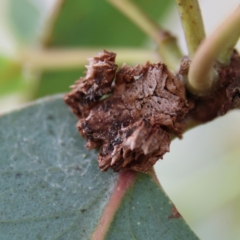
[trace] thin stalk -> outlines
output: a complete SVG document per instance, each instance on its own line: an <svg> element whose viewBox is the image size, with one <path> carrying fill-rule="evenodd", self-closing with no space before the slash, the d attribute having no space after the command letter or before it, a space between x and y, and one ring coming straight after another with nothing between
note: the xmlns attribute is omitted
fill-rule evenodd
<svg viewBox="0 0 240 240"><path fill-rule="evenodd" d="M180 62L182 55L175 38L169 33L163 29L145 13L145 12L132 2L128 0L108 0L111 4L121 11L124 14L132 21L144 32L150 37L157 43L160 56L163 62L167 64L169 68L175 71L178 70Z"/></svg>
<svg viewBox="0 0 240 240"><path fill-rule="evenodd" d="M168 67L170 69L175 72L178 71L180 66L181 60L183 56L176 42L176 38L173 36L168 32L166 32L162 31L161 34L162 35L161 40L158 45L158 51L160 56L162 60Z"/></svg>
<svg viewBox="0 0 240 240"><path fill-rule="evenodd" d="M198 2L198 0L175 0L177 4L179 13L180 15L182 24L184 31L190 57L194 57L193 56L196 51L198 47L205 37L205 32L202 17L200 8Z"/></svg>
<svg viewBox="0 0 240 240"><path fill-rule="evenodd" d="M228 47L239 38L240 34L240 5L236 11L229 16L223 23L219 25L217 29L207 38L203 41L195 55L189 69L189 87L192 92L199 95L208 93L215 85L217 77L214 68L214 64L217 59L221 54L225 52Z"/></svg>
<svg viewBox="0 0 240 240"><path fill-rule="evenodd" d="M233 52L233 50L237 43L239 39L240 33L240 29L239 31L240 25L238 29L236 27L236 31L231 33L231 35L229 37L228 42L222 50L219 55L218 59L222 64L227 65L230 63L230 59ZM237 10L238 12L238 18L236 15L235 17L239 19L237 20L235 20L239 22L240 16L240 5Z"/></svg>
<svg viewBox="0 0 240 240"><path fill-rule="evenodd" d="M42 45L46 47L49 43L51 39L52 32L60 12L62 8L65 1L66 0L57 0L51 13L46 21L43 31L42 35L41 36L41 41Z"/></svg>
<svg viewBox="0 0 240 240"><path fill-rule="evenodd" d="M22 51L19 55L20 56L18 60L19 64L27 64L33 71L33 69L41 71L46 70L71 69L78 68L87 64L87 58L94 56L98 52L103 51L100 49L95 49L93 48L89 49L85 49L78 48L74 49L26 49ZM113 49L111 48L110 50L117 53L116 61L120 64L125 62L134 64L139 63L145 63L147 59L153 62L159 61L158 55L151 51L141 49L123 48L117 48Z"/></svg>
<svg viewBox="0 0 240 240"><path fill-rule="evenodd" d="M218 58L219 62L220 62L224 65L228 65L230 63L230 59L233 52L234 47L235 47L238 42L239 38L239 33L236 31L232 36L227 46L223 49L222 54L221 52Z"/></svg>

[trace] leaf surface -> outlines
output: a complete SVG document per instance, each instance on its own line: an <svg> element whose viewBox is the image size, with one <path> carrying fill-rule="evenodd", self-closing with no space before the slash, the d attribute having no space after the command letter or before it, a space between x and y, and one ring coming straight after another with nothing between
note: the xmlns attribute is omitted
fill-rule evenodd
<svg viewBox="0 0 240 240"><path fill-rule="evenodd" d="M154 240L162 239L167 240L198 239L185 223L182 218L174 218L172 212L173 206L171 202L151 176L147 174L138 173L134 185L126 193L109 229L106 238L106 240L116 239L143 240L149 239Z"/></svg>
<svg viewBox="0 0 240 240"><path fill-rule="evenodd" d="M65 0L61 10L48 40L48 47L68 48L75 47L97 47L101 50L105 48L110 51L112 47L132 47L134 48L143 46L149 43L149 38L132 22L105 0ZM83 70L83 66L79 66L79 69L69 71L65 70L61 71L47 71L43 73L39 90L38 97L46 96L47 95L67 91L70 83L70 85L82 75ZM169 7L173 4L173 1L155 0L143 1L145 0L136 0L135 3L141 7L145 11L156 21L162 20ZM74 79L70 77L74 75Z"/></svg>
<svg viewBox="0 0 240 240"><path fill-rule="evenodd" d="M119 206L114 206L112 195L119 192L118 182L124 181L118 174L111 171L103 173L99 171L97 164L97 151L87 151L84 146L85 142L78 133L75 126L77 120L64 103L61 95L39 101L28 107L0 117L0 229L0 240L35 239L90 239L104 217L108 222L106 239L196 239L196 237L181 218L175 219L170 218L172 206L157 184L149 174L137 174L130 186L125 186L125 193L120 200ZM111 205L112 217L107 216L105 209ZM104 239L102 235L97 239Z"/></svg>
<svg viewBox="0 0 240 240"><path fill-rule="evenodd" d="M66 47L81 46L117 46L141 46L147 38L145 34L133 23L120 12L116 9L108 2L105 0L80 0L82 1L72 0L64 3L52 33L52 37L50 41L50 46L62 46ZM153 19L157 21L163 17L167 9L174 1L168 1L150 0L148 1L135 1L137 5L138 5L148 13Z"/></svg>
<svg viewBox="0 0 240 240"><path fill-rule="evenodd" d="M95 151L86 151L83 140L75 129L76 119L60 98L41 101L32 106L0 118L0 223L0 239L4 240L25 239L87 239L96 226L116 182L117 175L110 172L103 174L98 169Z"/></svg>
<svg viewBox="0 0 240 240"><path fill-rule="evenodd" d="M22 71L21 66L5 57L1 56L0 57L0 97L4 96L11 93L23 91L26 84L24 83L21 71Z"/></svg>
<svg viewBox="0 0 240 240"><path fill-rule="evenodd" d="M20 43L28 46L28 48L30 44L36 43L39 37L40 33L40 28L43 23L44 14L45 10L43 6L40 2L36 1L26 0L8 0L7 11L7 15L11 28L11 30L19 42Z"/></svg>

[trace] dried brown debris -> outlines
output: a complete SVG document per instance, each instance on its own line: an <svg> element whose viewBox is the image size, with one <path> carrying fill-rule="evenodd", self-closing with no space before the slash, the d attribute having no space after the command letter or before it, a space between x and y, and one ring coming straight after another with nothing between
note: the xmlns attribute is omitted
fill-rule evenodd
<svg viewBox="0 0 240 240"><path fill-rule="evenodd" d="M72 87L72 91L65 96L64 100L72 109L79 119L77 127L82 136L87 140L86 148L90 149L100 147L98 159L100 169L104 171L110 168L116 171L123 169L146 172L168 151L171 140L171 134L181 135L183 128L182 120L189 111L189 105L185 95L185 89L181 81L174 76L163 63L152 64L148 63L131 67L124 65L116 72L117 66L115 63L115 53L104 51L97 56L89 60L85 77L79 79Z"/></svg>
<svg viewBox="0 0 240 240"><path fill-rule="evenodd" d="M222 66L219 63L215 65L219 76L219 83L215 90L210 95L199 97L185 91L185 87L180 79L184 79L187 73L190 62L187 58L184 58L179 72L175 77L163 63L139 65L132 67L124 65L117 71L117 66L115 62L116 53L104 51L97 56L89 60L85 77L79 79L72 87L72 91L65 96L64 100L68 104L79 119L77 127L82 136L87 140L86 148L90 149L100 147L98 159L100 169L104 171L110 168L116 171L122 170L132 170L146 172L169 150L169 146L173 135L181 136L184 129L184 125L193 122L204 123L224 114L229 110L235 108L240 108L240 57L238 53L234 51L229 66Z"/></svg>

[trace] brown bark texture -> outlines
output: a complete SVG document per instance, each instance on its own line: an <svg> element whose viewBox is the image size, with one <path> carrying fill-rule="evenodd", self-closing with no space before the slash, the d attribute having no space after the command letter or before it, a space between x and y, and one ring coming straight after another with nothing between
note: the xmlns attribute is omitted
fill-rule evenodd
<svg viewBox="0 0 240 240"><path fill-rule="evenodd" d="M86 147L89 149L100 148L98 159L100 170L105 171L111 168L115 171L124 170L131 170L144 172L148 172L158 159L161 159L165 153L169 151L171 140L174 135L180 137L188 121L206 122L226 113L230 109L239 107L240 97L240 60L239 56L235 51L232 56L231 63L228 67L223 67L218 64L216 68L219 74L219 85L211 95L200 97L195 96L187 91L182 80L182 75L187 73L186 58L178 74L174 75L168 70L167 66L161 63L151 64L148 62L144 65L138 65L134 67L124 65L117 70L117 66L115 62L116 53L104 51L88 61L86 76L79 79L72 87L71 92L65 95L64 100L71 108L78 118L77 128L81 134L87 141Z"/></svg>

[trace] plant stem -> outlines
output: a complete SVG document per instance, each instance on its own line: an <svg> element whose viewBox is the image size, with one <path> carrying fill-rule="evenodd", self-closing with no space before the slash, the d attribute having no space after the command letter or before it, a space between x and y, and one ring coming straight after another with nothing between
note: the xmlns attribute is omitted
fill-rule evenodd
<svg viewBox="0 0 240 240"><path fill-rule="evenodd" d="M163 62L167 64L169 68L175 71L178 70L180 62L182 55L175 38L171 34L164 30L143 11L136 5L132 2L128 0L107 0L117 8L131 20L144 32L156 42L158 46L159 53Z"/></svg>
<svg viewBox="0 0 240 240"><path fill-rule="evenodd" d="M42 70L68 69L78 68L87 64L87 58L94 56L96 53L102 50L98 48L85 49L78 48L76 49L45 49L47 50L27 49L23 50L19 55L20 56L18 60L21 64L26 64L30 65L31 69ZM140 49L117 48L115 49L109 49L117 53L117 63L121 64L125 62L137 64L138 63L145 63L147 59L153 62L159 61L159 58L157 54L151 51Z"/></svg>
<svg viewBox="0 0 240 240"><path fill-rule="evenodd" d="M182 24L184 31L190 57L194 57L193 56L196 51L198 47L205 37L205 32L202 17L200 8L198 2L198 0L175 0L177 4Z"/></svg>
<svg viewBox="0 0 240 240"><path fill-rule="evenodd" d="M51 36L53 31L53 29L55 26L56 21L62 8L65 1L66 0L57 0L56 4L55 4L53 9L45 24L43 31L43 33L41 35L41 42L44 47L48 46L51 40Z"/></svg>
<svg viewBox="0 0 240 240"><path fill-rule="evenodd" d="M234 13L233 13L221 24L218 27L208 38L203 41L195 55L189 69L189 87L192 92L199 95L208 93L215 86L216 80L216 73L213 67L216 60L222 53L220 52L225 53L229 46L239 38L240 34L240 5Z"/></svg>
<svg viewBox="0 0 240 240"><path fill-rule="evenodd" d="M233 50L237 43L239 39L240 35L240 6L239 6L233 16L231 21L236 23L232 23L236 26L232 26L233 31L231 33L229 36L228 41L225 46L220 53L218 60L225 65L228 65L230 61L230 58L232 54ZM230 21L228 24L230 25L231 24ZM227 22L226 23L227 25ZM227 29L227 26L226 27Z"/></svg>
<svg viewBox="0 0 240 240"><path fill-rule="evenodd" d="M158 45L158 51L160 56L162 60L168 67L170 69L175 72L178 71L180 66L181 60L183 56L176 42L176 38L166 31L162 31L161 34L161 40Z"/></svg>

